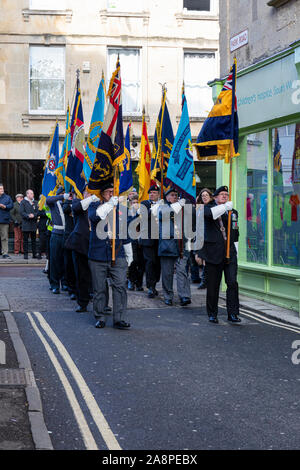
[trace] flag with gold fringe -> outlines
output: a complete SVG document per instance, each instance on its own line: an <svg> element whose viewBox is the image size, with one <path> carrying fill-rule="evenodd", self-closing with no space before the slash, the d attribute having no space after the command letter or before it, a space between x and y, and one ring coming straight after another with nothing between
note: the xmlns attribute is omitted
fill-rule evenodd
<svg viewBox="0 0 300 470"><path fill-rule="evenodd" d="M236 81L237 67L235 59L229 75L212 109L204 123L201 129L197 139L196 147L199 160L220 160L224 159L226 163L229 163L230 159L239 155L238 150L238 143L239 133L236 94Z"/></svg>
<svg viewBox="0 0 300 470"><path fill-rule="evenodd" d="M47 197L55 194L57 186L57 181L56 170L58 166L59 156L59 126L57 121L53 133L50 138L48 150L44 170L44 175L42 185L42 196L39 202L39 208L41 211L45 203Z"/></svg>
<svg viewBox="0 0 300 470"><path fill-rule="evenodd" d="M191 134L188 110L187 101L183 89L182 102L182 113L169 161L166 178L166 184L171 185L177 189L182 197L189 199L191 202L195 202L196 196L196 185L194 171L194 163L192 147L192 138Z"/></svg>
<svg viewBox="0 0 300 470"><path fill-rule="evenodd" d="M70 133L71 133L71 150L68 159L65 179L71 184L78 198L82 199L86 182L82 174L83 165L85 150L85 136L82 103L79 77L77 79L77 88L72 117Z"/></svg>
<svg viewBox="0 0 300 470"><path fill-rule="evenodd" d="M68 192L70 191L70 183L65 180L67 163L68 159L68 155L71 149L70 123L70 109L68 104L66 122L66 130L65 137L62 149L60 155L57 168L55 172L59 184L64 187L65 191Z"/></svg>
<svg viewBox="0 0 300 470"><path fill-rule="evenodd" d="M151 178L155 180L165 189L168 189L164 182L167 172L168 164L174 141L174 136L171 122L166 101L166 88L163 86L162 95L162 100L158 118L157 120L153 143L151 159Z"/></svg>
<svg viewBox="0 0 300 470"><path fill-rule="evenodd" d="M88 191L95 194L99 197L104 184L115 182L115 175L119 163L123 161L125 156L123 127L122 108L121 83L121 75L119 58L118 58L115 70L111 77L109 89L107 94L108 100L107 110L105 116L102 130L100 135L98 147L95 159L88 183Z"/></svg>
<svg viewBox="0 0 300 470"><path fill-rule="evenodd" d="M147 130L147 125L145 119L145 113L143 110L142 131L141 135L140 154L140 158L139 163L135 171L139 176L139 202L147 200L149 196L148 191L151 185L151 178L150 174L151 170L150 165L151 167L151 152L150 147Z"/></svg>
<svg viewBox="0 0 300 470"><path fill-rule="evenodd" d="M120 196L123 195L127 195L130 190L132 189L133 185L132 169L131 158L130 141L131 123L129 123L127 127L125 138L125 144L124 151L125 157L122 162L120 162L118 167L119 173L119 188L118 192Z"/></svg>
<svg viewBox="0 0 300 470"><path fill-rule="evenodd" d="M99 85L96 97L87 140L83 165L83 169L84 177L88 183L92 169L98 147L100 136L102 129L104 117L105 97L105 85L104 76L102 72L102 78Z"/></svg>

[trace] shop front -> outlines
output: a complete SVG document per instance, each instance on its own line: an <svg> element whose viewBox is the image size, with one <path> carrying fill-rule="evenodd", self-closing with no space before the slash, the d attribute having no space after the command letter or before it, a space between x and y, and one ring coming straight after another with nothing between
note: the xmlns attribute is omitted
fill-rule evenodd
<svg viewBox="0 0 300 470"><path fill-rule="evenodd" d="M240 293L300 312L300 41L279 54L240 72L237 79L237 93L240 134L240 155L233 163L233 197L234 205L239 212L239 277ZM218 183L228 182L228 165L218 162Z"/></svg>

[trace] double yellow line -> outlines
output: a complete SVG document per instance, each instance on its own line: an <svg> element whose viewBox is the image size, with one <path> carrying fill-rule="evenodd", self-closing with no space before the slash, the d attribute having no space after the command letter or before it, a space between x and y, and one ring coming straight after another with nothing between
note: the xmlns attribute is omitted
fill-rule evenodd
<svg viewBox="0 0 300 470"><path fill-rule="evenodd" d="M101 435L109 451L110 450L122 450L107 422L96 401L82 375L64 346L44 318L39 312L25 312L34 330L44 346L49 357L56 371L63 386L78 425L86 448L88 450L97 450L98 447L79 404L72 387L61 366L54 352L46 338L46 334L56 347L58 352L68 368L74 379Z"/></svg>

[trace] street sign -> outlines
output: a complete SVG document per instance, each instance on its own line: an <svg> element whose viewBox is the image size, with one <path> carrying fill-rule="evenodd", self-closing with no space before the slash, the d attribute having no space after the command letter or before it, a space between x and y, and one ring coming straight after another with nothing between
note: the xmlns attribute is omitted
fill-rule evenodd
<svg viewBox="0 0 300 470"><path fill-rule="evenodd" d="M230 51L232 52L241 47L247 44L248 44L248 29L241 32L230 39Z"/></svg>

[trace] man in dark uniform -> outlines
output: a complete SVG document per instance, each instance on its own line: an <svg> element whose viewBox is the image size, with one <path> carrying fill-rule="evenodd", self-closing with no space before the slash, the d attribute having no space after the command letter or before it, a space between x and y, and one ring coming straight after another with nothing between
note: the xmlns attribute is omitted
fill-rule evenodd
<svg viewBox="0 0 300 470"><path fill-rule="evenodd" d="M226 304L228 317L228 321L235 323L240 322L239 313L239 299L237 277L237 255L236 244L238 241L238 214L236 210L232 210L233 206L231 201L228 201L228 190L227 186L221 186L215 191L214 196L215 200L205 206L204 211L205 224L204 235L204 245L200 252L200 256L206 261L207 275L207 291L206 304L209 321L213 323L218 323L218 308L219 290L223 271L225 276L225 281L227 286L226 297ZM228 222L228 211L232 211L231 219L230 242L230 254L229 263L226 259L227 236Z"/></svg>
<svg viewBox="0 0 300 470"><path fill-rule="evenodd" d="M159 282L161 269L160 264L160 259L158 256L158 233L155 239L155 234L151 233L151 227L154 228L157 224L157 220L152 213L151 209L154 205L159 204L159 200L160 188L156 185L151 185L148 191L149 199L141 202L141 206L145 206L148 214L148 231L146 235L142 233L139 242L143 249L143 255L145 262L146 284L148 291L148 297L153 298L158 294L156 287L157 282ZM142 207L140 211L142 217L143 215Z"/></svg>

